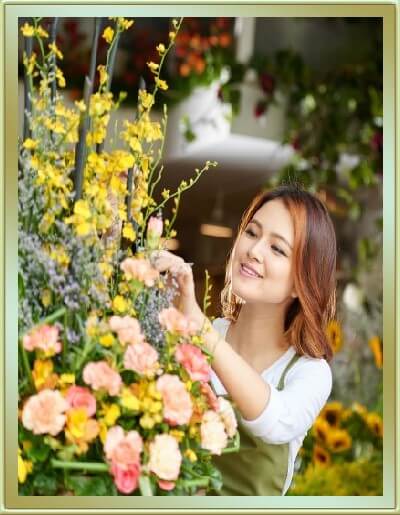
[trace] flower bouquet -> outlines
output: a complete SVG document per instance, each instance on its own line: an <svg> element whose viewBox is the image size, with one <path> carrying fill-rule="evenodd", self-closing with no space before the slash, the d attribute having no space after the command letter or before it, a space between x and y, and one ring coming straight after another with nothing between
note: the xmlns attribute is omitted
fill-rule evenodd
<svg viewBox="0 0 400 515"><path fill-rule="evenodd" d="M158 273L152 258L172 236L181 194L215 163L208 162L187 184L184 180L175 192L163 191L158 202L153 194L162 172L160 163L167 113L161 123L151 121L150 113L157 90L168 86L160 76L162 65L182 21L173 20L169 43L157 45L160 61L148 64L154 75L154 91L139 90L136 117L114 128L121 148L104 149L110 116L124 98L114 99L110 92L113 64L120 34L133 24L133 20L112 17L103 32L96 18L90 67L82 99L68 108L58 88L65 87L65 78L57 63L64 57L55 43L56 20L48 33L37 18L22 27L25 44L24 58L26 91L24 137L19 146L19 425L18 478L20 495L194 495L199 488L219 490L222 478L212 462L212 455L238 449L238 435L233 408L225 399L216 397L209 384L211 355L203 348L202 332L173 305L178 285L172 275ZM107 62L96 66L96 48L100 37L108 43ZM162 210L171 199L173 203L171 220L161 218ZM96 69L99 75L99 89L92 91ZM154 149L155 142L162 142L157 154ZM210 289L206 286L205 307Z"/></svg>

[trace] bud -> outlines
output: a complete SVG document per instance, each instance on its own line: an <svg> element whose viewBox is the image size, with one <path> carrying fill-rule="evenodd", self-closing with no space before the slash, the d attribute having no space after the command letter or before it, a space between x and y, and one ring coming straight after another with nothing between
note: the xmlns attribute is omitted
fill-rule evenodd
<svg viewBox="0 0 400 515"><path fill-rule="evenodd" d="M163 220L159 217L150 217L147 228L147 241L148 247L152 250L156 249L159 245L161 236L163 231Z"/></svg>

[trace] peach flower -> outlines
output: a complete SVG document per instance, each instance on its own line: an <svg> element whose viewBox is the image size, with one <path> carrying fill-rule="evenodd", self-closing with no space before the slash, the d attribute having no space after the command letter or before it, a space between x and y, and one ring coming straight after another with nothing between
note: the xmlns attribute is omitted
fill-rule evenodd
<svg viewBox="0 0 400 515"><path fill-rule="evenodd" d="M141 437L138 432L133 430L126 433L126 434L121 426L114 426L107 431L106 439L104 445L104 449L107 459L122 469L126 469L129 465L140 462L140 454L143 448L143 442Z"/></svg>
<svg viewBox="0 0 400 515"><path fill-rule="evenodd" d="M185 336L196 333L196 325L192 322L187 319L180 311L173 307L171 307L162 310L159 315L159 321L162 327L164 327L167 331Z"/></svg>
<svg viewBox="0 0 400 515"><path fill-rule="evenodd" d="M175 482L174 481L158 480L158 485L160 489L168 491L173 490L175 486Z"/></svg>
<svg viewBox="0 0 400 515"><path fill-rule="evenodd" d="M126 468L120 468L116 463L112 463L110 471L114 478L114 482L116 486L119 491L125 494L130 494L137 488L139 480L140 472L140 465L138 462L129 464Z"/></svg>
<svg viewBox="0 0 400 515"><path fill-rule="evenodd" d="M88 417L95 415L96 411L96 399L91 393L88 388L74 385L69 387L66 393L65 398L71 408L82 408L86 409Z"/></svg>
<svg viewBox="0 0 400 515"><path fill-rule="evenodd" d="M217 411L219 410L219 403L218 398L208 383L201 383L200 388L201 391L206 398L209 405L212 410Z"/></svg>
<svg viewBox="0 0 400 515"><path fill-rule="evenodd" d="M137 319L131 317L127 315L123 317L117 316L112 316L109 320L109 326L111 330L117 333L119 339L122 344L133 344L138 343L143 341L144 337L141 331L140 325Z"/></svg>
<svg viewBox="0 0 400 515"><path fill-rule="evenodd" d="M124 273L127 279L135 279L142 282L149 287L153 286L155 282L159 277L159 271L152 267L150 263L147 259L133 258L126 258L121 264L120 266Z"/></svg>
<svg viewBox="0 0 400 515"><path fill-rule="evenodd" d="M176 480L179 474L182 458L177 441L174 437L166 434L156 435L156 436L149 446L149 470L155 473L160 479L170 481Z"/></svg>
<svg viewBox="0 0 400 515"><path fill-rule="evenodd" d="M55 390L44 389L37 394L30 397L24 405L22 413L22 422L25 428L29 429L35 434L49 434L53 436L57 435L64 427L66 420L65 412L69 406L65 399L59 391Z"/></svg>
<svg viewBox="0 0 400 515"><path fill-rule="evenodd" d="M117 395L119 392L122 384L122 380L119 374L108 365L106 361L100 361L98 362L91 362L86 365L83 371L83 379L85 383L89 385L95 390L105 389L110 395Z"/></svg>
<svg viewBox="0 0 400 515"><path fill-rule="evenodd" d="M184 343L177 346L175 353L176 360L186 369L192 381L208 382L210 380L211 368L200 348L188 343Z"/></svg>
<svg viewBox="0 0 400 515"><path fill-rule="evenodd" d="M140 374L153 374L158 368L158 353L148 342L142 342L133 345L129 345L124 356L124 367L139 373Z"/></svg>
<svg viewBox="0 0 400 515"><path fill-rule="evenodd" d="M176 425L187 424L191 417L193 409L191 398L184 385L176 375L165 374L158 378L156 385L157 390L161 393L163 402L163 415L165 420L171 425Z"/></svg>
<svg viewBox="0 0 400 515"><path fill-rule="evenodd" d="M228 437L233 437L236 432L237 426L237 420L232 406L230 402L226 399L222 397L218 398L219 407L218 412L224 424Z"/></svg>
<svg viewBox="0 0 400 515"><path fill-rule="evenodd" d="M33 329L30 333L23 336L23 345L26 350L33 351L36 349L43 351L47 357L53 356L53 355L62 351L62 344L58 341L59 331L56 326L43 325Z"/></svg>
<svg viewBox="0 0 400 515"><path fill-rule="evenodd" d="M227 436L224 425L219 415L215 411L209 410L204 413L200 429L201 435L201 447L208 450L213 454L220 455L222 450L227 446Z"/></svg>

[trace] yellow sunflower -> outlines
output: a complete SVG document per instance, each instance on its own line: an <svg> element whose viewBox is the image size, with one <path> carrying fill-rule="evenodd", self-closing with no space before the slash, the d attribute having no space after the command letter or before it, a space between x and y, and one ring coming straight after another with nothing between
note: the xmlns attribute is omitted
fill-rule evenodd
<svg viewBox="0 0 400 515"><path fill-rule="evenodd" d="M335 427L339 427L339 425L343 411L343 406L341 402L337 401L333 401L325 405L323 409L320 414L320 417L324 418L328 423L331 426Z"/></svg>
<svg viewBox="0 0 400 515"><path fill-rule="evenodd" d="M352 438L346 430L340 429L331 429L327 436L327 440L328 448L333 452L341 452L346 450L350 448L352 444Z"/></svg>
<svg viewBox="0 0 400 515"><path fill-rule="evenodd" d="M383 424L382 419L379 414L375 413L376 412L371 412L366 415L365 418L366 423L369 428L376 436L381 437L383 436Z"/></svg>
<svg viewBox="0 0 400 515"><path fill-rule="evenodd" d="M336 320L331 320L328 324L326 328L326 334L331 347L334 353L337 353L341 348L343 344L342 329L340 323Z"/></svg>
<svg viewBox="0 0 400 515"><path fill-rule="evenodd" d="M377 368L381 369L383 364L383 356L381 339L377 336L373 336L369 341L368 344L372 351Z"/></svg>
<svg viewBox="0 0 400 515"><path fill-rule="evenodd" d="M313 447L313 451L312 460L314 464L322 466L328 466L331 462L331 457L329 452L321 446L317 444Z"/></svg>
<svg viewBox="0 0 400 515"><path fill-rule="evenodd" d="M330 427L328 423L324 418L320 417L318 417L315 422L313 426L312 432L315 437L321 442L325 444L326 444L327 440L327 437L330 430Z"/></svg>

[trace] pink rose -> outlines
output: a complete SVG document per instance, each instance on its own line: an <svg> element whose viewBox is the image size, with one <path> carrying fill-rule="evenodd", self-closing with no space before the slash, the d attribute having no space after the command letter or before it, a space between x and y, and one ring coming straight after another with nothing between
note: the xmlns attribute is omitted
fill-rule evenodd
<svg viewBox="0 0 400 515"><path fill-rule="evenodd" d="M108 365L106 361L100 361L98 362L91 362L86 365L83 371L83 379L85 383L89 385L95 390L105 389L110 395L117 395L119 392L122 384L122 380L119 374Z"/></svg>
<svg viewBox="0 0 400 515"><path fill-rule="evenodd" d="M173 490L175 487L175 483L174 481L158 480L158 485L160 489L168 491Z"/></svg>
<svg viewBox="0 0 400 515"><path fill-rule="evenodd" d="M162 310L159 315L159 321L162 327L163 327L168 331L172 333L176 333L185 336L196 333L196 325L192 322L187 319L180 311L173 307L171 307Z"/></svg>
<svg viewBox="0 0 400 515"><path fill-rule="evenodd" d="M177 346L175 353L176 360L187 370L192 381L208 382L210 380L211 368L200 348L188 343L184 343Z"/></svg>
<svg viewBox="0 0 400 515"><path fill-rule="evenodd" d="M220 455L222 450L227 446L227 436L224 425L218 413L211 410L209 410L204 413L200 429L201 435L201 447L208 450L213 454Z"/></svg>
<svg viewBox="0 0 400 515"><path fill-rule="evenodd" d="M174 437L166 434L155 435L154 441L149 444L149 461L148 465L150 470L163 480L172 481L177 479L179 474L182 458L177 441Z"/></svg>
<svg viewBox="0 0 400 515"><path fill-rule="evenodd" d="M237 422L235 414L231 404L228 400L222 397L219 397L218 400L219 405L218 412L224 424L228 437L233 437L236 432L237 426Z"/></svg>
<svg viewBox="0 0 400 515"><path fill-rule="evenodd" d="M37 349L42 351L49 357L62 351L62 344L58 341L59 331L57 326L43 325L33 329L30 333L23 336L23 345L26 350L31 351Z"/></svg>
<svg viewBox="0 0 400 515"><path fill-rule="evenodd" d="M143 448L143 442L141 437L138 432L133 430L125 433L122 427L118 426L114 426L107 431L106 439L104 445L104 449L107 459L119 467L123 469L127 468L130 464L139 463L140 461L140 454Z"/></svg>
<svg viewBox="0 0 400 515"><path fill-rule="evenodd" d="M88 388L72 385L74 386L69 387L66 393L65 398L71 408L85 408L87 412L88 417L95 415L96 411L96 399L91 393Z"/></svg>
<svg viewBox="0 0 400 515"><path fill-rule="evenodd" d="M53 436L57 435L64 427L66 420L66 415L63 413L68 409L69 405L59 391L55 390L44 389L37 394L30 397L24 405L22 413L22 422L25 428L29 429L35 434L49 434Z"/></svg>
<svg viewBox="0 0 400 515"><path fill-rule="evenodd" d="M110 329L118 334L118 338L122 344L133 344L138 343L143 341L144 337L141 331L140 325L137 319L131 317L127 315L123 317L117 316L112 316L109 320L109 325Z"/></svg>
<svg viewBox="0 0 400 515"><path fill-rule="evenodd" d="M153 237L159 237L162 235L163 227L163 222L161 218L152 216L149 220L148 225L148 233Z"/></svg>
<svg viewBox="0 0 400 515"><path fill-rule="evenodd" d="M159 274L158 270L154 269L151 265L147 259L133 258L126 258L121 264L120 266L124 273L127 279L135 279L142 282L149 287L153 286L155 281L159 278Z"/></svg>
<svg viewBox="0 0 400 515"><path fill-rule="evenodd" d="M129 345L124 356L124 367L140 374L153 374L158 368L158 353L151 345L146 342L141 342L133 345Z"/></svg>
<svg viewBox="0 0 400 515"><path fill-rule="evenodd" d="M116 486L119 491L125 494L130 494L137 488L140 474L140 463L134 463L130 464L125 468L120 468L117 464L113 463L110 470L114 478L114 482Z"/></svg>
<svg viewBox="0 0 400 515"><path fill-rule="evenodd" d="M163 402L163 415L165 420L172 426L176 425L187 424L191 417L193 409L191 398L184 385L176 375L164 374L157 380L156 385L157 390L161 393Z"/></svg>
<svg viewBox="0 0 400 515"><path fill-rule="evenodd" d="M203 394L206 398L209 405L212 410L217 411L219 410L219 402L217 397L212 389L208 383L203 383L200 385L200 389Z"/></svg>

